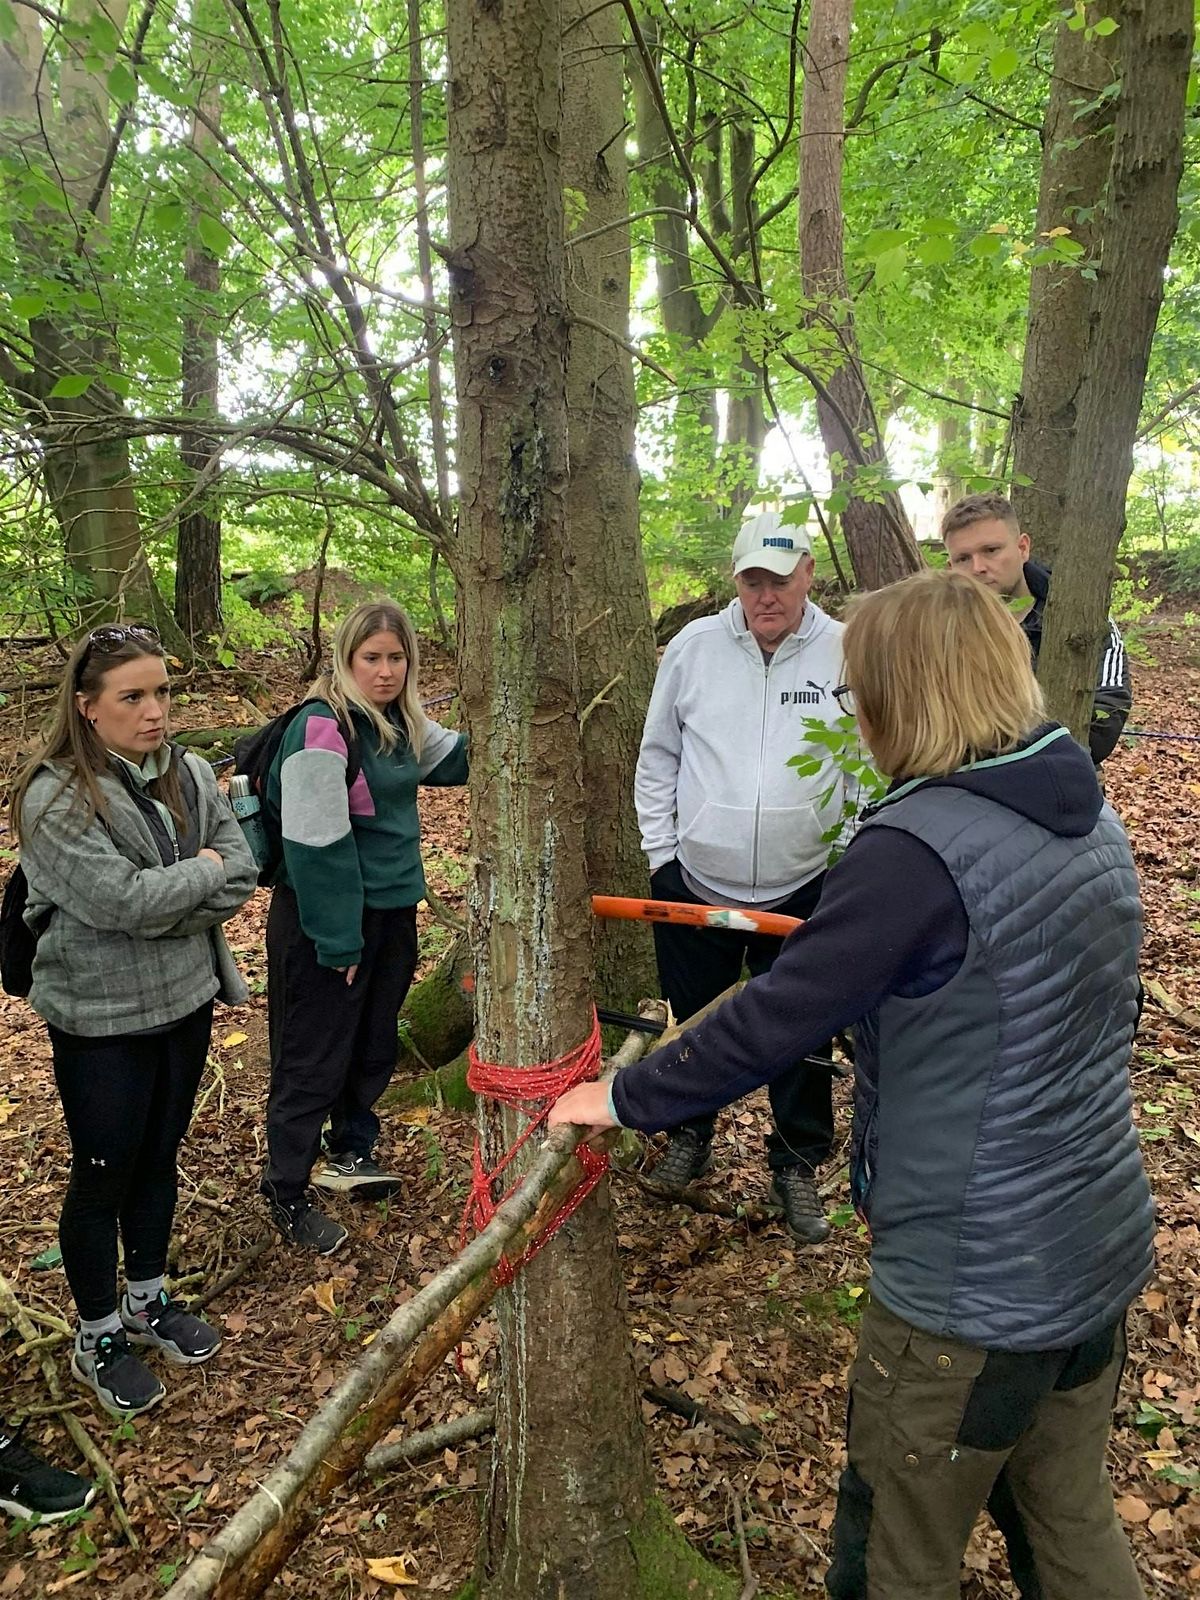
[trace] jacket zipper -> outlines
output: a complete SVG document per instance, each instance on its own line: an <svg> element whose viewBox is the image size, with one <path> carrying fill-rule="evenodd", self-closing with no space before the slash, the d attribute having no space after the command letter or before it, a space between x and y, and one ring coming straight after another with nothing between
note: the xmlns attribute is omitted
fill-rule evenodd
<svg viewBox="0 0 1200 1600"><path fill-rule="evenodd" d="M762 664L763 686L760 720L760 743L756 781L755 809L752 854L752 894L757 891L758 882L761 817L761 794L769 698L769 675L771 663L763 660L759 649L760 660Z"/></svg>

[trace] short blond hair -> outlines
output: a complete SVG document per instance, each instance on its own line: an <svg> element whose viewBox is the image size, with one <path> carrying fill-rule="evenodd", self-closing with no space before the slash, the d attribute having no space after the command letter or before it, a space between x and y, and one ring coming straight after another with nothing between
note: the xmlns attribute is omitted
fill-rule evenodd
<svg viewBox="0 0 1200 1600"><path fill-rule="evenodd" d="M880 769L890 778L941 777L972 761L1012 751L1045 717L1044 702L1033 673L1029 645L1011 609L987 587L965 573L929 570L854 600L844 634L845 672L857 706L869 729L871 750Z"/></svg>

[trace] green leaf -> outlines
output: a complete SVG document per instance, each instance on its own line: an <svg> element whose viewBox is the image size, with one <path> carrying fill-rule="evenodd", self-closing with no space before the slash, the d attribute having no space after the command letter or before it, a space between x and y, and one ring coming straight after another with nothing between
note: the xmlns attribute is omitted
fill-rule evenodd
<svg viewBox="0 0 1200 1600"><path fill-rule="evenodd" d="M114 55L120 43L120 34L115 24L101 11L97 10L87 22L84 29L84 36L97 54L103 57L110 57Z"/></svg>
<svg viewBox="0 0 1200 1600"><path fill-rule="evenodd" d="M56 1244L37 1255L30 1264L30 1271L48 1271L62 1265L62 1255L60 1247Z"/></svg>
<svg viewBox="0 0 1200 1600"><path fill-rule="evenodd" d="M999 50L989 58L989 71L994 81L1001 81L1009 77L1018 70L1021 64L1021 57L1018 51L1010 46Z"/></svg>
<svg viewBox="0 0 1200 1600"><path fill-rule="evenodd" d="M19 26L14 8L10 0L0 0L0 41L10 40L18 36Z"/></svg>
<svg viewBox="0 0 1200 1600"><path fill-rule="evenodd" d="M812 506L812 497L804 497L787 506L781 514L780 520L783 526L804 527L808 520Z"/></svg>
<svg viewBox="0 0 1200 1600"><path fill-rule="evenodd" d="M47 305L46 296L37 293L15 294L11 303L14 315L27 320L39 317Z"/></svg>
<svg viewBox="0 0 1200 1600"><path fill-rule="evenodd" d="M75 398L85 394L95 380L96 374L68 374L58 379L50 392L49 398Z"/></svg>
<svg viewBox="0 0 1200 1600"><path fill-rule="evenodd" d="M877 229L868 234L862 245L863 253L868 257L874 259L906 243L908 236L906 232L894 229Z"/></svg>
<svg viewBox="0 0 1200 1600"><path fill-rule="evenodd" d="M150 62L144 62L140 65L139 70L143 86L152 93L174 105L182 105L186 103L186 94L159 66Z"/></svg>
<svg viewBox="0 0 1200 1600"><path fill-rule="evenodd" d="M124 62L119 61L108 73L106 82L109 92L118 105L126 105L135 99L137 91L137 80L131 68Z"/></svg>
<svg viewBox="0 0 1200 1600"><path fill-rule="evenodd" d="M232 237L229 230L216 218L206 213L200 215L197 221L197 230L202 243L215 256L222 256L228 250Z"/></svg>
<svg viewBox="0 0 1200 1600"><path fill-rule="evenodd" d="M155 207L153 214L155 225L171 232L183 226L185 218L185 209L181 201L175 200L170 200Z"/></svg>
<svg viewBox="0 0 1200 1600"><path fill-rule="evenodd" d="M977 21L967 25L958 34L957 41L964 49L975 52L986 52L992 49L996 42L994 32L988 24L982 21Z"/></svg>
<svg viewBox="0 0 1200 1600"><path fill-rule="evenodd" d="M1000 256L1004 248L1005 241L1002 236L991 233L984 233L975 237L970 243L969 248L972 255L982 260L994 259Z"/></svg>
<svg viewBox="0 0 1200 1600"><path fill-rule="evenodd" d="M876 282L881 287L886 287L903 277L907 262L907 250L902 244L885 251L876 259Z"/></svg>
<svg viewBox="0 0 1200 1600"><path fill-rule="evenodd" d="M1093 31L1097 36L1106 37L1117 31L1120 25L1114 18L1107 17L1097 20L1093 27Z"/></svg>
<svg viewBox="0 0 1200 1600"><path fill-rule="evenodd" d="M917 259L925 265L933 266L944 265L953 259L955 252L954 240L941 236L926 238L916 247L914 252Z"/></svg>

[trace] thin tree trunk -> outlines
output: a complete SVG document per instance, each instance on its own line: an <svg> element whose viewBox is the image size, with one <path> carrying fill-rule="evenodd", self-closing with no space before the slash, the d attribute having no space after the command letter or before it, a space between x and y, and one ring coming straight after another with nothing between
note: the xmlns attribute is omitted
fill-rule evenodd
<svg viewBox="0 0 1200 1600"><path fill-rule="evenodd" d="M574 579L581 704L590 708L581 730L586 798L585 844L588 876L594 892L644 893L647 869L632 801L634 771L655 668L655 644L640 540L635 396L631 357L626 349L592 325L571 327L567 375L570 470L567 511ZM616 6L598 12L585 0L565 0L566 54L562 148L562 183L588 203L580 228L593 236L569 251L568 309L629 342L630 236L620 222L628 213L622 14ZM648 930L612 920L594 924L596 991L607 1005L628 1009L658 988Z"/></svg>
<svg viewBox="0 0 1200 1600"><path fill-rule="evenodd" d="M818 420L835 487L843 483L852 491L841 520L857 582L866 589L881 586L920 569L921 560L909 520L897 494L889 492L877 503L852 496L856 467L887 467L883 441L860 359L851 301L844 268L842 190L845 85L854 0L812 0L806 44L800 153L799 238L804 295L817 304L809 319L828 330L839 365L817 389Z"/></svg>
<svg viewBox="0 0 1200 1600"><path fill-rule="evenodd" d="M1113 152L1097 288L1084 376L1076 410L1076 428L1054 580L1047 608L1038 672L1052 711L1082 741L1086 740L1099 653L1104 635L1115 559L1125 520L1125 501L1151 343L1164 290L1164 272L1178 220L1178 189L1182 166L1186 87L1195 28L1192 0L1124 0L1111 9L1119 25L1121 90L1114 121Z"/></svg>
<svg viewBox="0 0 1200 1600"><path fill-rule="evenodd" d="M1051 86L1042 136L1042 163L1036 226L1037 246L1050 247L1057 229L1083 250L1076 261L1038 264L1031 270L1028 326L1021 385L1013 420L1013 506L1039 560L1054 564L1075 436L1077 403L1088 353L1090 320L1095 293L1094 264L1103 231L1104 198L1112 157L1113 98L1098 98L1114 79L1113 59L1119 33L1103 37L1087 29L1069 29L1065 15L1057 33Z"/></svg>
<svg viewBox="0 0 1200 1600"><path fill-rule="evenodd" d="M104 9L94 0L73 0L67 15L74 30L54 76L37 13L24 6L15 8L16 31L0 43L0 152L34 168L61 191L62 208L40 205L14 221L14 235L29 283L56 280L63 291L78 290L78 303L54 315L34 314L28 322L33 366L24 371L7 365L3 376L24 409L42 452L42 473L47 499L62 530L65 558L86 586L81 608L88 624L106 617L133 616L155 621L174 650L187 648L158 592L142 544L127 440L123 437L121 400L101 375L118 372L118 352L104 309L93 310L109 203L110 99L106 79L118 56L100 56L88 39L88 26L102 11L119 33L124 30L128 6L121 0ZM63 379L91 380L82 394L54 395L54 387Z"/></svg>
<svg viewBox="0 0 1200 1600"><path fill-rule="evenodd" d="M217 296L221 287L218 257L207 248L197 228L202 215L219 217L221 186L207 168L204 158L215 145L221 114L220 82L212 56L211 35L207 28L193 31L193 67L199 106L205 115L193 117L189 146L198 156L185 255L185 279L191 292L184 320L181 369L183 413L195 422L180 437L184 500L179 519L174 610L177 621L195 647L222 634L220 506L210 481L218 460L218 445L202 424L218 414L219 357Z"/></svg>

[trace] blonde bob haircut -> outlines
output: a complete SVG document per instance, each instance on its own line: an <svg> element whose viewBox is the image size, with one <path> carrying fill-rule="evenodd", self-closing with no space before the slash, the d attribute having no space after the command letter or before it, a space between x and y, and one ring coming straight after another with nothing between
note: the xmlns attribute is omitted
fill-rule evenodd
<svg viewBox="0 0 1200 1600"><path fill-rule="evenodd" d="M313 696L324 699L348 723L352 706L367 716L377 732L381 753L395 749L402 730L419 762L426 723L418 689L419 655L416 631L405 611L392 600L380 600L359 604L340 623L334 636L331 667L314 685ZM400 725L384 714L357 688L352 669L353 656L366 640L381 632L391 632L399 639L408 662L403 689L390 708L398 715Z"/></svg>
<svg viewBox="0 0 1200 1600"><path fill-rule="evenodd" d="M854 600L844 635L845 672L857 709L867 727L872 754L881 771L893 780L945 776L970 762L1010 752L1045 719L1044 701L1032 670L1029 645L1011 609L984 585L963 573L931 569Z"/></svg>

